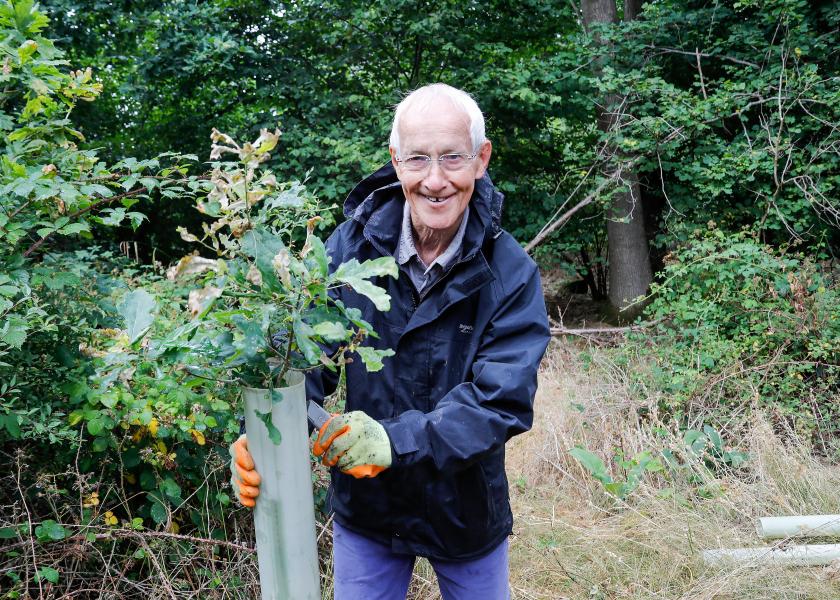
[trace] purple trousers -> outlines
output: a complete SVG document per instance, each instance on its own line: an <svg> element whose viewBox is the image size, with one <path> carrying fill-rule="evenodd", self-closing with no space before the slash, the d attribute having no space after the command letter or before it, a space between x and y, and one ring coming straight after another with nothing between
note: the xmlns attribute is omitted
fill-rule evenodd
<svg viewBox="0 0 840 600"><path fill-rule="evenodd" d="M390 546L350 531L334 521L333 526L333 551L335 600L405 600L415 561L415 556L392 553ZM510 600L508 552L508 540L506 539L488 554L472 561L458 562L431 560L444 600Z"/></svg>

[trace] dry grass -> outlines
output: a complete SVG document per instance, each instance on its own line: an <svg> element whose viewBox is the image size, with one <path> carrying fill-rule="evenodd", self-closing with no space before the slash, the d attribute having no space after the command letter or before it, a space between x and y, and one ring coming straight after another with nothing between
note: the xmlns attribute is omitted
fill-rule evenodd
<svg viewBox="0 0 840 600"><path fill-rule="evenodd" d="M603 598L732 599L840 598L840 567L783 568L753 565L715 569L705 566L699 558L702 549L764 545L755 534L754 519L759 516L838 512L837 492L840 487L840 469L818 463L804 443L783 443L760 418L740 425L742 448L750 452L750 461L737 474L730 472L698 483L686 475L667 479L661 475L647 476L625 503L609 497L567 452L578 443L608 460L616 446L628 455L680 445L674 426L657 422L661 432L655 435L652 421L640 423L638 409L646 407L655 418L655 403L647 397L631 397L624 373L593 348L594 368L583 369L577 349L568 343L554 345L546 357L537 399L534 429L509 443L508 471L515 517L515 534L512 541L511 576L515 599ZM701 484L719 491L710 498L701 498L696 491ZM696 465L688 474L703 478L703 469ZM663 497L662 490L671 488L672 497Z"/></svg>

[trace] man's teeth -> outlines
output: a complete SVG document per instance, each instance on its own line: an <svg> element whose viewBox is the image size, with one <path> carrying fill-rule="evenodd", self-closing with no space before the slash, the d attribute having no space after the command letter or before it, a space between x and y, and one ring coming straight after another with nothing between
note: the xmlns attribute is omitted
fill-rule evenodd
<svg viewBox="0 0 840 600"><path fill-rule="evenodd" d="M433 203L439 203L444 201L449 198L447 197L441 197L443 198L437 197L432 197L426 196L425 198L429 201Z"/></svg>

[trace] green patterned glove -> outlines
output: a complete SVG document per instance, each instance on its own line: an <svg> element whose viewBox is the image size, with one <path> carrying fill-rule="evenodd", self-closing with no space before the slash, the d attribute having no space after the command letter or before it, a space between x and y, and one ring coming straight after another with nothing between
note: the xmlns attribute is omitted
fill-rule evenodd
<svg viewBox="0 0 840 600"><path fill-rule="evenodd" d="M316 456L322 457L323 464L330 466L338 466L340 470L357 478L374 477L391 466L392 458L390 440L383 426L362 411L354 411L345 414L335 415L323 425L314 444L313 451Z"/></svg>

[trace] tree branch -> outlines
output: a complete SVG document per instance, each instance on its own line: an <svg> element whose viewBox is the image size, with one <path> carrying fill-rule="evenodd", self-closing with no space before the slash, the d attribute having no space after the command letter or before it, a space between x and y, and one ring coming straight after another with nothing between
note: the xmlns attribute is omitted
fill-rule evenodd
<svg viewBox="0 0 840 600"><path fill-rule="evenodd" d="M91 211L95 208L108 203L125 198L135 196L147 190L143 187L110 197L106 198L101 198L84 208L74 212L67 216L71 221L76 218ZM28 257L56 232L56 229L34 243L24 252L23 256Z"/></svg>
<svg viewBox="0 0 840 600"><path fill-rule="evenodd" d="M702 53L697 51L687 51L673 48L663 47L659 47L651 44L644 47L646 48L659 51L663 53L670 53L707 58L716 58L756 68L760 68L760 65L749 61L726 55L719 55L706 53Z"/></svg>
<svg viewBox="0 0 840 600"><path fill-rule="evenodd" d="M544 227L542 231L525 246L526 253L530 253L536 246L543 242L546 238L563 225L577 212L582 208L590 204L597 199L598 195L610 184L620 178L623 169L620 167L609 177L603 180L596 188L596 189L579 202L573 207L560 216L549 225Z"/></svg>

